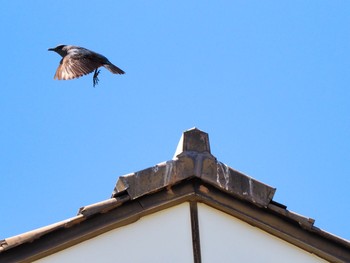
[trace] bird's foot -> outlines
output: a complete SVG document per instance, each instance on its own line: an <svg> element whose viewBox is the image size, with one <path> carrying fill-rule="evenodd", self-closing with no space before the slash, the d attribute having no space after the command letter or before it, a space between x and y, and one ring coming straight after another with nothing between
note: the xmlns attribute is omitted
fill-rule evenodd
<svg viewBox="0 0 350 263"><path fill-rule="evenodd" d="M99 81L98 76L100 72L101 71L96 69L93 76L93 86L94 88L96 84L97 85Z"/></svg>

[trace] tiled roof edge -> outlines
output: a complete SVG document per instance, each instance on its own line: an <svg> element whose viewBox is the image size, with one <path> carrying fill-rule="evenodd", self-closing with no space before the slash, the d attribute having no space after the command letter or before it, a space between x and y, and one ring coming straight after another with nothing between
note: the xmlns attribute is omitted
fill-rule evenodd
<svg viewBox="0 0 350 263"><path fill-rule="evenodd" d="M24 243L31 242L37 239L46 234L62 228L68 228L72 226L80 223L93 215L101 213L105 213L119 206L130 199L128 195L123 195L123 196L112 198L93 204L80 208L77 216L72 217L68 219L46 226L18 235L0 240L0 253L9 249L15 247Z"/></svg>

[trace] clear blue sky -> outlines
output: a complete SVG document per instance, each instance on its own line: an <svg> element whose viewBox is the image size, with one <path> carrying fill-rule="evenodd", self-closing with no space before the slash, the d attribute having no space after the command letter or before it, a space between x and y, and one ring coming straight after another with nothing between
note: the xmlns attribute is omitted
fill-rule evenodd
<svg viewBox="0 0 350 263"><path fill-rule="evenodd" d="M350 196L349 192L350 178L350 1L103 1L14 1L3 1L0 11L1 32L0 159L0 239L21 233L74 216L80 207L110 198L118 176L143 169L172 158L182 132L194 126L209 133L212 152L219 160L240 171L276 188L275 200L284 204L292 211L316 219L315 226L350 240ZM113 75L105 69L101 70L99 86L92 88L92 74L76 80L64 81L52 80L61 57L47 49L58 44L72 44L86 47L102 54L126 72L123 76Z"/></svg>

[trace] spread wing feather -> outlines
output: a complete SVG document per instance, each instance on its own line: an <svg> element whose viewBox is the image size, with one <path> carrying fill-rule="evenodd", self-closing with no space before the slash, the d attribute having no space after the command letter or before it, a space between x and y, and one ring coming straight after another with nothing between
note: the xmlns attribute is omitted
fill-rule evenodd
<svg viewBox="0 0 350 263"><path fill-rule="evenodd" d="M90 73L96 69L101 66L101 63L88 57L71 56L67 56L62 59L58 68L55 74L54 79L63 80L67 80L81 77L82 76Z"/></svg>

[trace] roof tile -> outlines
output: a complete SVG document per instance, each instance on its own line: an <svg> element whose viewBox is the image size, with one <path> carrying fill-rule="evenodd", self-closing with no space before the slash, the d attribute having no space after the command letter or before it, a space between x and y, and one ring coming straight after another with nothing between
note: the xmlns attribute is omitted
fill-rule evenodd
<svg viewBox="0 0 350 263"><path fill-rule="evenodd" d="M119 177L112 196L116 196L123 191L127 191L132 200L141 196L155 192L165 187L169 187L191 177L197 177L210 184L237 197L253 203L259 206L266 207L272 199L275 192L275 189L231 168L225 164L217 161L216 157L211 154L208 134L196 128L184 132L180 140L175 154L174 159L134 173Z"/></svg>

